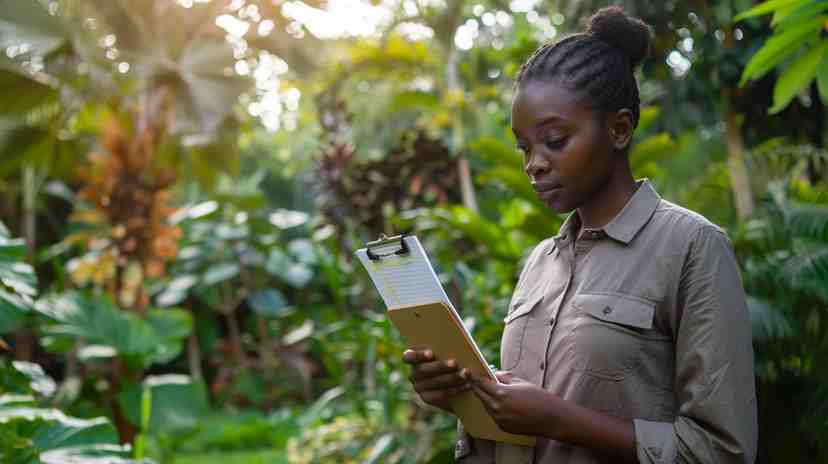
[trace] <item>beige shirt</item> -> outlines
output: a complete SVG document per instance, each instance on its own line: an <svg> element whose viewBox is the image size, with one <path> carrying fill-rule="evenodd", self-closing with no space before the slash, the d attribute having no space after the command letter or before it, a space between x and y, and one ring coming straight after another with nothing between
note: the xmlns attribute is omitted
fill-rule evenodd
<svg viewBox="0 0 828 464"><path fill-rule="evenodd" d="M501 368L584 407L634 420L637 455L640 463L754 463L757 443L757 419L750 324L736 260L726 233L700 215L661 199L646 179L622 211L601 230L581 230L577 213L572 213L557 235L540 243L530 254L508 307L501 347ZM613 463L613 459L592 450L542 438L534 448L471 439L462 429L455 455L460 463L561 464Z"/></svg>

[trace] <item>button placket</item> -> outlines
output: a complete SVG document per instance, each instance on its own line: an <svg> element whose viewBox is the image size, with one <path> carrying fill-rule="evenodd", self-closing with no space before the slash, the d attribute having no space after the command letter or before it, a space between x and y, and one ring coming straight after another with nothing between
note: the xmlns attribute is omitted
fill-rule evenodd
<svg viewBox="0 0 828 464"><path fill-rule="evenodd" d="M545 388L547 378L545 370L546 365L545 361L549 359L549 352L550 346L557 323L561 307L568 293L574 278L575 259L565 259L566 266L568 271L567 281L563 289L559 294L552 305L553 309L550 321L550 327L547 333L543 360L540 365L541 375L540 385Z"/></svg>

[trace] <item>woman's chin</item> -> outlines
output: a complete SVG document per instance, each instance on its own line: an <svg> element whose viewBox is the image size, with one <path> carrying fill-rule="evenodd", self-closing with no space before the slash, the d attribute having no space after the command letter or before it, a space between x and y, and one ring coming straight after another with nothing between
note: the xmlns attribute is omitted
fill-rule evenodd
<svg viewBox="0 0 828 464"><path fill-rule="evenodd" d="M576 207L572 205L563 198L558 195L552 196L540 197L541 202L556 214L564 214L573 211Z"/></svg>

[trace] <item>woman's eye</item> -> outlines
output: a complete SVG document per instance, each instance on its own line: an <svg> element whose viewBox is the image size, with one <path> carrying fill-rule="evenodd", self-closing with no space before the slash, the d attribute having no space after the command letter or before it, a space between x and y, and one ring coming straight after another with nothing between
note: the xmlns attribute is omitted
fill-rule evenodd
<svg viewBox="0 0 828 464"><path fill-rule="evenodd" d="M564 147L566 143L567 139L565 138L560 138L556 139L547 139L544 143L547 148L551 150L558 150Z"/></svg>
<svg viewBox="0 0 828 464"><path fill-rule="evenodd" d="M527 147L523 145L518 145L517 144L516 149L524 154L526 154L528 151L528 147Z"/></svg>

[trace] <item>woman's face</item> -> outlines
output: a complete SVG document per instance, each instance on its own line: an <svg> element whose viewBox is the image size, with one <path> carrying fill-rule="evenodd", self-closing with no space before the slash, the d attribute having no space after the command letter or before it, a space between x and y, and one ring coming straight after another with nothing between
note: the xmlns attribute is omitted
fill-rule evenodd
<svg viewBox="0 0 828 464"><path fill-rule="evenodd" d="M519 85L512 106L512 128L519 148L524 154L524 168L542 202L557 213L569 212L585 204L607 184L619 157L602 114L597 114L588 106L577 100L572 92L554 83L538 81L528 81Z"/></svg>

